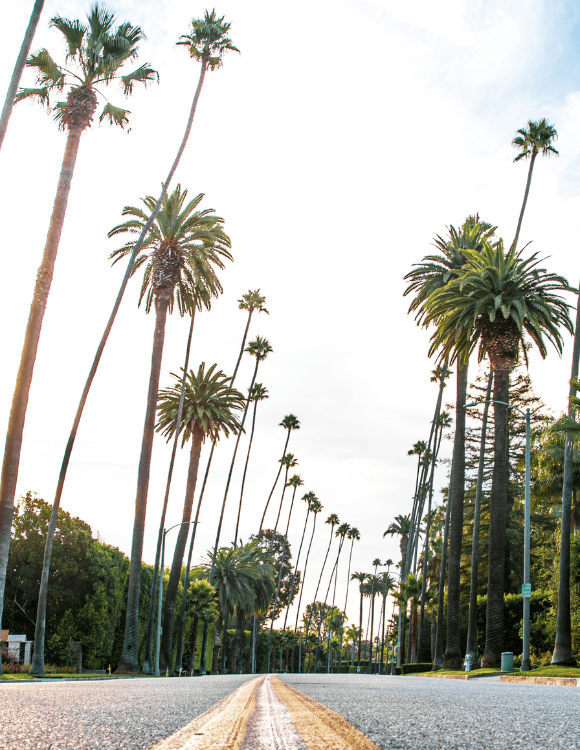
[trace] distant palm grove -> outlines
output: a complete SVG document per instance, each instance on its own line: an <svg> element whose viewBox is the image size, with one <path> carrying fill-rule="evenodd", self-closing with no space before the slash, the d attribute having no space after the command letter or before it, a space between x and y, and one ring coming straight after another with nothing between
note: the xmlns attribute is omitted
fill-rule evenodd
<svg viewBox="0 0 580 750"><path fill-rule="evenodd" d="M200 185L173 184L174 174L189 143L195 114L203 104L203 89L236 48L227 21L213 10L193 20L176 43L189 57L198 79L183 134L158 195L132 196L107 236L116 244L109 260L123 266L123 277L79 401L61 462L54 499L16 493L28 399L81 137L95 120L126 129L130 111L99 97L102 89L118 84L124 97L159 80L153 65L137 62L144 31L97 3L83 20L54 17L49 21L64 43L65 55L30 48L44 2L36 1L0 119L0 148L15 104L28 99L45 106L67 138L54 203L29 315L7 429L0 487L0 620L3 631L25 633L34 645L30 674L41 675L70 661L70 641L81 642L85 668L130 673L193 675L284 671L390 673L407 669L461 669L465 662L498 669L505 650L528 662L574 666L580 643L580 421L576 420L580 337L571 317L576 290L519 241L537 157L556 155L557 129L545 119L527 122L511 142L529 169L514 238L501 238L498 227L474 213L441 235L405 275L409 314L432 334L428 351L438 395L424 435L408 450L411 484L394 518L378 518L384 537L397 537L401 558L393 562L381 549L361 567L355 551L361 536L355 516L341 520L301 477L291 436L303 427L295 414L279 414L279 459L271 468L267 497L250 497L245 493L262 401L275 397L267 388L268 361L276 355L272 343L254 331L263 314L270 315L261 288L238 292L240 339L227 364L194 360L195 319L208 315L223 290L223 276L235 257L225 218L208 205ZM135 506L130 557L93 536L90 526L60 508L83 411L127 286L135 276L140 284L139 305L155 319L139 462L135 467ZM574 339L571 377L553 385L568 394L568 412L555 418L537 397L527 370L529 352L562 354L566 336ZM157 545L153 566L143 562L150 474L156 435L171 445L162 513L152 521ZM228 475L219 493L219 518L209 551L199 548L198 527L204 516L204 496L215 452L228 452ZM175 313L190 322L182 360L163 367L165 335ZM181 449L189 459L181 518L167 519L176 456ZM526 553L526 481L530 490L532 551ZM22 668L3 646L0 673ZM235 524L234 541L223 543L224 520ZM251 362L251 379L240 383L240 362ZM249 503L262 520L249 529ZM441 496L436 497L436 475L445 483ZM305 583L315 592L310 601L304 599ZM444 388L455 384L452 404ZM529 648L522 642L530 622ZM30 88L19 84L30 73Z"/></svg>

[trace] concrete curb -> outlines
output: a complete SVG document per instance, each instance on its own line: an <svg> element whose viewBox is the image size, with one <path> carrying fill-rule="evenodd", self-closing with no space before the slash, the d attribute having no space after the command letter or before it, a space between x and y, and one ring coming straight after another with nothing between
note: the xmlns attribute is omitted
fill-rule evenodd
<svg viewBox="0 0 580 750"><path fill-rule="evenodd" d="M539 676L538 677L519 675L505 675L500 678L500 682L525 683L532 684L559 685L574 687L578 686L578 678Z"/></svg>

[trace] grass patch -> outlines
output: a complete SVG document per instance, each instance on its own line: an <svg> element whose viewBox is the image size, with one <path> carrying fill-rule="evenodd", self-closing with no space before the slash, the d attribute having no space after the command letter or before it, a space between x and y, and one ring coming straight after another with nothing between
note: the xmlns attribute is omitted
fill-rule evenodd
<svg viewBox="0 0 580 750"><path fill-rule="evenodd" d="M30 675L27 673L12 673L8 674L0 675L0 680L24 680L45 679L64 679L87 678L101 678L105 676L101 674L93 674L61 673L50 673L43 675Z"/></svg>
<svg viewBox="0 0 580 750"><path fill-rule="evenodd" d="M436 672L423 673L422 676L449 675L465 675L467 674L472 675L495 674L500 672L500 669L488 668L481 668L483 669L472 670L468 673L462 670L443 670L443 669L435 671ZM533 672L536 673L537 669Z"/></svg>
<svg viewBox="0 0 580 750"><path fill-rule="evenodd" d="M8 673L6 674L0 675L0 680L8 681L11 680L20 680L24 679L29 680L35 679L26 673Z"/></svg>
<svg viewBox="0 0 580 750"><path fill-rule="evenodd" d="M576 667L571 667L552 665L546 666L531 670L528 672L521 672L522 675L538 677L569 677L580 678L580 668Z"/></svg>

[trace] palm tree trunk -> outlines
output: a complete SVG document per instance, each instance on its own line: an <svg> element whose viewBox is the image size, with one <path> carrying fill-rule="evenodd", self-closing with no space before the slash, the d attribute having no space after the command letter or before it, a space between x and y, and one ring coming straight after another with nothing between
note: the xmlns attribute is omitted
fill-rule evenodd
<svg viewBox="0 0 580 750"><path fill-rule="evenodd" d="M362 581L360 585L360 598L359 621L359 635L358 642L357 667L357 671L360 672L361 652L362 642L362 634L363 612L363 598Z"/></svg>
<svg viewBox="0 0 580 750"><path fill-rule="evenodd" d="M508 406L503 405L509 403L509 370L495 370L493 391L495 436L494 451L494 461L490 499L489 556L486 622L486 641L482 664L484 668L500 666L504 640L503 636L504 614L504 578L509 467Z"/></svg>
<svg viewBox="0 0 580 750"><path fill-rule="evenodd" d="M524 197L518 221L516 232L512 246L514 250L517 246L522 223L525 210L528 198L531 182L534 163L538 152L534 146L531 157Z"/></svg>
<svg viewBox="0 0 580 750"><path fill-rule="evenodd" d="M313 527L306 558L302 583L300 591L299 600L297 608L296 618L294 630L295 634L297 631L302 598L305 586L306 575L309 557L316 527L317 513L315 513ZM302 635L300 636L299 657L299 673L302 673ZM308 634L306 628L306 638Z"/></svg>
<svg viewBox="0 0 580 750"><path fill-rule="evenodd" d="M570 585L570 552L571 518L573 490L573 443L571 438L567 437L565 444L561 523L558 595L556 634L552 663L567 666L576 666L576 661L572 648L572 636L570 598L571 594ZM580 350L580 304L578 302L572 360L571 381L569 394L571 398L576 395L576 389L572 384L578 377ZM574 416L575 410L569 405L568 416Z"/></svg>
<svg viewBox="0 0 580 750"><path fill-rule="evenodd" d="M237 545L242 504L247 471L251 449L255 430L256 416L258 402L256 399L254 406L251 431L245 465L244 468L241 486L239 505L234 539L234 546Z"/></svg>
<svg viewBox="0 0 580 750"><path fill-rule="evenodd" d="M449 498L447 504L441 556L441 562L439 576L437 617L435 643L435 648L433 662L433 671L441 669L443 665L443 624L446 565L447 549L449 533L450 512L451 508ZM452 490L453 478L453 465L452 465L450 482L448 495L450 496Z"/></svg>
<svg viewBox="0 0 580 750"><path fill-rule="evenodd" d="M209 583L212 584L215 567L215 560L218 548L221 532L226 502L238 448L249 406L250 400L250 395L248 397L237 436L223 499L214 548L214 552L209 578ZM205 655L207 643L208 627L208 621L205 617L204 625L202 651L200 669L200 675L206 675ZM257 357L252 380L249 389L249 394L251 394L252 389L255 382L260 361L259 357Z"/></svg>
<svg viewBox="0 0 580 750"><path fill-rule="evenodd" d="M348 570L347 575L347 583L345 599L344 612L346 614L348 598L350 579L351 564L354 541L354 536L351 541L351 548L349 556ZM342 652L343 638L344 630L344 620L341 627L340 644L341 654Z"/></svg>
<svg viewBox="0 0 580 750"><path fill-rule="evenodd" d="M244 351L250 324L253 310L249 311L249 312L247 321L242 341L240 352L237 360L232 378L231 384L233 388L233 383L236 377L237 373Z"/></svg>
<svg viewBox="0 0 580 750"><path fill-rule="evenodd" d="M176 670L182 667L183 641L184 637L185 619L190 569L200 512L206 486L214 448L216 443L212 441L212 446L205 473L201 491L199 496L196 510L195 521L196 522L193 526L192 535L188 555L184 580L180 613L180 619L178 635L176 659Z"/></svg>
<svg viewBox="0 0 580 750"><path fill-rule="evenodd" d="M44 4L44 0L36 0L34 5L21 47L11 79L0 118L0 149L1 149L8 125L20 81L35 33Z"/></svg>
<svg viewBox="0 0 580 750"><path fill-rule="evenodd" d="M264 524L265 516L267 512L269 504L273 494L279 478L283 467L281 462L276 476L275 481L269 495L263 514L260 525L260 532L262 529ZM289 428L287 435L283 452L283 457L285 456L289 442L291 431Z"/></svg>
<svg viewBox="0 0 580 750"><path fill-rule="evenodd" d="M79 425L90 390L111 330L115 320L129 280L133 272L135 261L145 239L161 207L169 186L180 161L190 134L195 113L207 68L207 61L203 61L198 82L182 142L169 173L163 185L162 191L146 224L138 237L131 255L112 310L100 341L79 402L63 458L53 505L58 510ZM1 625L5 574L3 554L5 533L2 513L4 496L0 487L0 623ZM35 654L41 647L44 652L44 636L38 640L35 635ZM8 545L12 518L13 506L9 516L8 535ZM50 531L50 525L46 535L48 544ZM52 539L49 545L52 551ZM51 551L48 557L49 566ZM17 475L18 466L14 470ZM6 566L8 552L6 550ZM39 606L41 597L39 591ZM43 606L46 610L46 600Z"/></svg>
<svg viewBox="0 0 580 750"><path fill-rule="evenodd" d="M375 601L374 588L371 597L371 614L370 635L369 639L370 643L370 654L369 673L373 674L372 673L372 646L373 642L374 622L374 615Z"/></svg>
<svg viewBox="0 0 580 750"><path fill-rule="evenodd" d="M470 598L468 621L468 629L466 655L471 657L471 662L474 667L478 660L477 625L477 597L479 573L479 542L481 507L482 490L484 477L485 461L486 435L489 410L493 380L493 369L490 368L483 414L476 490L472 544Z"/></svg>
<svg viewBox="0 0 580 750"><path fill-rule="evenodd" d="M453 456L452 460L453 474L449 501L451 508L449 539L448 605L447 616L447 641L443 669L460 670L462 665L462 657L460 637L461 611L460 592L460 579L463 531L465 476L465 429L466 415L465 410L468 374L468 365L458 368L457 374L456 421Z"/></svg>
<svg viewBox="0 0 580 750"><path fill-rule="evenodd" d="M169 301L169 297L159 297L156 304L156 316L147 405L139 465L129 578L126 620L123 650L116 672L134 672L139 670L138 659L138 624L142 553L147 500L159 384L164 342L165 326Z"/></svg>
<svg viewBox="0 0 580 750"><path fill-rule="evenodd" d="M302 548L307 526L309 516L310 512L310 508L308 507L303 531L296 561L292 578L288 608L287 606L284 622L283 629L286 630L288 616L291 603L293 599L295 585L295 581Z"/></svg>
<svg viewBox="0 0 580 750"><path fill-rule="evenodd" d="M194 666L195 662L195 658L197 647L197 639L199 623L199 615L195 614L193 619L192 634L192 641L191 664L191 676L193 676ZM175 666L181 667L181 662L180 664ZM195 533L195 526L194 531Z"/></svg>
<svg viewBox="0 0 580 750"><path fill-rule="evenodd" d="M383 668L383 662L385 639L385 628L386 610L386 606L387 592L383 594L382 613L382 629L381 640L380 659L379 674L382 674ZM387 663L388 661L388 650L387 652Z"/></svg>
<svg viewBox="0 0 580 750"><path fill-rule="evenodd" d="M289 466L287 466L285 471L285 475L282 494L274 529L275 533L277 530L277 526L279 522L280 517L284 499L286 489L289 470Z"/></svg>
<svg viewBox="0 0 580 750"><path fill-rule="evenodd" d="M158 573L166 514L174 465L180 433L185 393L186 379L185 375L188 370L189 358L195 318L195 307L191 319L187 343L180 397L175 425L175 433L166 486L164 501L159 525L158 540L151 587L149 613L146 635L145 656L142 671L148 674L153 674L153 633L155 618L155 606L157 590ZM182 666L180 661L178 668Z"/></svg>
<svg viewBox="0 0 580 750"><path fill-rule="evenodd" d="M0 623L2 616L4 593L15 495L22 444L22 439L30 389L43 320L53 277L54 269L82 132L78 130L69 130L49 228L42 261L38 271L11 408L7 432L0 488ZM36 645L33 666L37 674L44 674L44 650L46 607L46 592L48 585L48 567L43 565L37 622ZM56 527L58 507L53 507L54 516L49 524L48 534L52 525L52 536ZM53 538L46 549L45 545L45 561L50 562Z"/></svg>
<svg viewBox="0 0 580 750"><path fill-rule="evenodd" d="M172 659L173 630L175 615L175 607L177 592L181 574L184 553L190 528L189 524L191 516L199 466L200 455L204 435L202 427L196 424L192 431L190 458L182 518L182 524L179 529L164 603L164 611L160 657L162 670L173 672Z"/></svg>

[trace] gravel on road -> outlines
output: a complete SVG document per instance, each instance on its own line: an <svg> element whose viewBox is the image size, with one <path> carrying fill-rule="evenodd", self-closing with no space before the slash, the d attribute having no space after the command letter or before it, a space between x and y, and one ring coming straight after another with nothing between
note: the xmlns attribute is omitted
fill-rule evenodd
<svg viewBox="0 0 580 750"><path fill-rule="evenodd" d="M416 676L397 677L362 675L312 675L288 674L279 676L283 681L308 695L343 716L383 749L456 750L504 750L517 748L528 750L580 749L580 689L558 686L500 683L498 676L467 681L445 680Z"/></svg>
<svg viewBox="0 0 580 750"><path fill-rule="evenodd" d="M70 750L123 749L140 750L151 746L184 726L248 680L253 679L251 675L233 675L196 678L154 679L144 678L129 680L48 684L4 683L0 686L0 750Z"/></svg>

